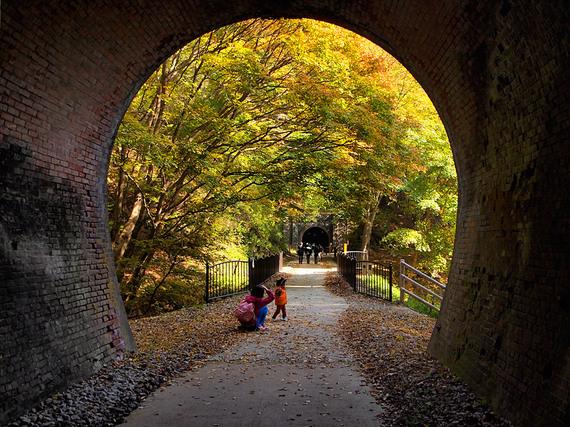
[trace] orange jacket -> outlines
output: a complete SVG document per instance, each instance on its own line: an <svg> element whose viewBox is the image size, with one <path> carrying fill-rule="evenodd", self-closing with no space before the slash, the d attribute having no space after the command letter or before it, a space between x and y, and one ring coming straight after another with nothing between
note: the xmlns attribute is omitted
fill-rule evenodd
<svg viewBox="0 0 570 427"><path fill-rule="evenodd" d="M275 304L279 306L280 305L286 305L287 301L287 296L286 291L284 287L277 287L275 291ZM280 294L278 293L281 292Z"/></svg>

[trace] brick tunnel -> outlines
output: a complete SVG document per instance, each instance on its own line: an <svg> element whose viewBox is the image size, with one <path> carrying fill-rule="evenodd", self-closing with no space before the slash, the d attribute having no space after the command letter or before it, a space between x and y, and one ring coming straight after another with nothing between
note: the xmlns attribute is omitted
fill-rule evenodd
<svg viewBox="0 0 570 427"><path fill-rule="evenodd" d="M244 0L236 3L218 0L126 0L114 2L78 0L4 1L0 3L0 378L0 421L1 425L49 395L97 371L103 365L136 348L118 291L109 236L106 200L106 180L113 139L126 108L142 83L170 54L203 33L236 21L253 17L308 17L332 22L363 35L390 52L408 68L431 97L447 129L456 163L460 189L456 241L448 289L429 349L503 416L520 425L566 425L570 423L570 280L569 167L569 10L565 0L436 1L328 0Z"/></svg>

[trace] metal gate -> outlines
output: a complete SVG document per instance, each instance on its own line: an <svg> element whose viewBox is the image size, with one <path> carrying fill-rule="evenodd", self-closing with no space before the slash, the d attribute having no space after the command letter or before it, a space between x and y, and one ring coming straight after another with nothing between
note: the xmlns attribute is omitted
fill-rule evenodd
<svg viewBox="0 0 570 427"><path fill-rule="evenodd" d="M283 265L283 253L280 253L261 258L250 258L249 261L228 261L212 264L206 263L206 290L205 301L209 302L215 299L239 294L248 292L254 287L262 283L274 274L280 271Z"/></svg>
<svg viewBox="0 0 570 427"><path fill-rule="evenodd" d="M249 261L226 261L211 265L207 262L206 267L206 303L217 298L248 292L250 288L249 269Z"/></svg>
<svg viewBox="0 0 570 427"><path fill-rule="evenodd" d="M387 266L377 262L365 261L356 261L356 283L354 288L357 292L384 299L392 302L392 263L389 263Z"/></svg>
<svg viewBox="0 0 570 427"><path fill-rule="evenodd" d="M392 263L385 265L377 262L367 261L358 261L355 256L348 256L342 253L337 256L338 272L345 278L355 291L390 301L392 301Z"/></svg>

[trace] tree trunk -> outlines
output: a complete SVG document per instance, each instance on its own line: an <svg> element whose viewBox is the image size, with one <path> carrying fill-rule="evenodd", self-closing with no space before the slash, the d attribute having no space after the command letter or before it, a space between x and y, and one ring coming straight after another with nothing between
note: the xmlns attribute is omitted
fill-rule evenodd
<svg viewBox="0 0 570 427"><path fill-rule="evenodd" d="M367 215L365 219L363 232L362 237L362 251L367 251L369 247L373 228L375 217L378 211L380 198L381 198L381 193L377 192L367 211Z"/></svg>
<svg viewBox="0 0 570 427"><path fill-rule="evenodd" d="M114 199L114 205L110 216L112 223L111 238L114 245L118 236L121 224L121 216L123 209L124 198L126 185L125 173L123 169L119 167L118 177L117 188Z"/></svg>
<svg viewBox="0 0 570 427"><path fill-rule="evenodd" d="M140 283L146 274L146 270L150 264L156 252L155 248L151 248L142 252L139 257L140 261L133 271L133 273L129 280L128 285L127 283L128 288L136 294L140 286Z"/></svg>
<svg viewBox="0 0 570 427"><path fill-rule="evenodd" d="M143 210L144 202L142 193L138 193L137 197L129 218L122 231L116 240L114 250L114 257L116 263L122 258L127 247L132 237L132 233Z"/></svg>

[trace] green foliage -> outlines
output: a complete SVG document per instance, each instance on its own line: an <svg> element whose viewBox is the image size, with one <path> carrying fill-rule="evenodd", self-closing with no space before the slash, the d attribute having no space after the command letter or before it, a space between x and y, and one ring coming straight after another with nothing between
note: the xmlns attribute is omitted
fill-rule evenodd
<svg viewBox="0 0 570 427"><path fill-rule="evenodd" d="M406 294L405 301L405 305L415 311L435 319L437 319L439 315L439 312L417 300L407 295ZM398 286L393 286L392 291L394 301L400 301L400 290ZM438 302L431 301L433 305L439 306Z"/></svg>
<svg viewBox="0 0 570 427"><path fill-rule="evenodd" d="M359 237L366 247L369 240L373 249L388 250L393 258L412 257L415 265L436 275L445 275L449 267L454 243L455 225L457 210L457 182L454 164L448 140L443 125L429 99L418 83L414 81L403 67L392 59L386 59L386 73L390 76L392 87L392 111L399 117L397 138L389 145L391 150L400 150L401 161L393 163L397 172L392 175L393 179L377 189L376 199L370 197L368 207L353 204L348 216L357 224L363 224L360 228L361 236L352 236L351 245L357 246ZM374 170L383 170L387 167L384 157L393 158L392 151L374 154L367 159L365 165ZM371 180L366 174L367 178L363 183L367 190L375 188L366 183ZM372 229L366 234L367 226Z"/></svg>
<svg viewBox="0 0 570 427"><path fill-rule="evenodd" d="M334 212L347 221L362 225L364 242L377 235L376 244L389 244L392 251L422 250L432 268L445 269L453 239L456 204L456 180L445 132L426 95L396 62L374 44L332 25L313 21L253 20L231 25L202 36L170 57L143 85L126 114L116 137L109 175L110 224L119 279L129 314L136 315L193 303L204 294L198 285L204 262L246 258L287 249L281 226L286 220L313 217L323 211ZM396 237L407 238L406 243L396 243Z"/></svg>
<svg viewBox="0 0 570 427"><path fill-rule="evenodd" d="M387 234L382 240L382 242L395 249L409 249L415 251L427 252L431 249L420 232L416 230L404 228L400 228Z"/></svg>

